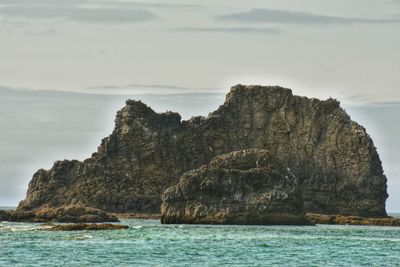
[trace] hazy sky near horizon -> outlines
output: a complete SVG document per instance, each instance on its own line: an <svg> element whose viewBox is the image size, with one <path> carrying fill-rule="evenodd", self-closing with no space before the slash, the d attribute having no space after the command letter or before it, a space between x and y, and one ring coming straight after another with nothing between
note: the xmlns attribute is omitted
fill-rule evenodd
<svg viewBox="0 0 400 267"><path fill-rule="evenodd" d="M230 86L238 83L249 84L279 85L293 89L294 94L322 98L334 97L339 99L356 119L366 126L380 152L389 181L390 198L388 204L391 211L400 211L400 168L396 165L400 158L398 115L400 108L400 0L374 0L332 1L310 0L295 1L283 0L214 0L192 1L177 0L155 1L89 0L0 0L0 106L0 151L0 205L14 205L24 196L27 185L34 171L40 168L49 168L54 160L68 158L85 159L112 129L114 112L123 105L123 99L130 97L144 99L158 111L177 110L186 118L192 115L205 115L219 105ZM69 91L77 94L58 92Z"/></svg>

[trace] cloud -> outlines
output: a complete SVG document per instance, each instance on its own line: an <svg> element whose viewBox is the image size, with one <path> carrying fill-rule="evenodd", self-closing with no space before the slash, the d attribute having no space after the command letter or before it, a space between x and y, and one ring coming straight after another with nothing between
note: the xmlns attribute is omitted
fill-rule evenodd
<svg viewBox="0 0 400 267"><path fill-rule="evenodd" d="M183 28L173 29L176 31L198 32L216 32L229 33L250 34L278 34L282 33L282 31L278 29L274 28L267 28L245 27L203 27L205 28L199 27L187 27Z"/></svg>
<svg viewBox="0 0 400 267"><path fill-rule="evenodd" d="M74 1L67 4L63 3L57 4L47 1L39 1L34 4L30 3L22 4L24 1L18 1L17 4L11 4L0 6L0 16L10 18L35 19L39 20L50 19L58 20L59 19L76 21L94 23L131 23L149 21L158 19L157 15L149 11L141 9L97 5L96 6L80 5L81 1Z"/></svg>
<svg viewBox="0 0 400 267"><path fill-rule="evenodd" d="M246 23L272 23L287 24L310 25L322 25L345 24L368 23L400 23L400 19L378 19L356 18L341 17L335 16L321 15L308 12L302 12L286 10L268 9L251 9L250 11L244 12L235 13L224 15L217 17L218 20L225 21L230 21Z"/></svg>
<svg viewBox="0 0 400 267"><path fill-rule="evenodd" d="M171 3L151 2L121 2L103 1L99 1L95 3L99 3L108 4L115 6L115 5L119 6L130 7L144 7L149 8L147 7L162 8L177 8L190 9L194 8L199 9L197 8L202 8L203 6L196 4Z"/></svg>

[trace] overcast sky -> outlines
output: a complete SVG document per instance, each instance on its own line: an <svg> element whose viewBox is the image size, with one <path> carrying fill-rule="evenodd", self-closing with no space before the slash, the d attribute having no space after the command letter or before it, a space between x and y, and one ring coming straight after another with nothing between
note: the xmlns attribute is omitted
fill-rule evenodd
<svg viewBox="0 0 400 267"><path fill-rule="evenodd" d="M231 85L239 83L250 84L279 85L292 88L295 94L324 98L331 96L339 99L354 114L354 118L361 120L374 138L384 162L385 170L389 177L389 189L400 195L399 169L395 167L400 156L389 149L399 139L398 118L392 112L399 111L400 93L400 0L343 0L331 1L311 0L307 1L267 0L152 1L82 0L0 0L0 85L3 109L0 128L1 144L9 161L25 163L13 167L4 161L0 167L0 205L10 205L22 198L33 171L41 167L50 167L52 161L62 158L84 158L112 128L113 117L127 96L146 98L159 112L166 109L179 110L186 118L192 115L205 114L220 103ZM32 148L38 160L33 155L22 158L23 150L18 144L28 144L47 134L54 137L46 149ZM390 209L400 211L400 198L391 198L388 203ZM94 94L90 97L80 94L56 94L51 91L67 91ZM63 126L67 118L69 127L67 133ZM77 113L66 112L72 106ZM169 93L181 96L167 98ZM62 130L66 136L56 136ZM45 93L31 90L50 90ZM17 138L15 130L22 136Z"/></svg>

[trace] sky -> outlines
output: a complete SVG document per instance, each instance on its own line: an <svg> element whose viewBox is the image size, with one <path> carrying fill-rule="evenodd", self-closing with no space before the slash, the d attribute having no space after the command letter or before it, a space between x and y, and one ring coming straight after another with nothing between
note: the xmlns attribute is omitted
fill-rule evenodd
<svg viewBox="0 0 400 267"><path fill-rule="evenodd" d="M400 212L400 170L396 163L400 161L399 144L400 128L396 114L400 111L400 0L380 0L326 1L316 0L290 1L250 0L246 1L224 0L185 1L169 0L165 1L71 0L67 1L45 0L0 0L0 155L0 206L13 206L24 197L28 182L36 169L50 168L54 160L68 158L83 159L95 151L101 139L111 132L115 113L128 97L142 99L158 111L177 110L186 118L210 112L221 104L229 87L237 83L248 84L279 85L293 89L294 94L324 99L331 97L337 98L353 118L365 126L373 138L381 156L388 179L390 197L387 203L388 210Z"/></svg>

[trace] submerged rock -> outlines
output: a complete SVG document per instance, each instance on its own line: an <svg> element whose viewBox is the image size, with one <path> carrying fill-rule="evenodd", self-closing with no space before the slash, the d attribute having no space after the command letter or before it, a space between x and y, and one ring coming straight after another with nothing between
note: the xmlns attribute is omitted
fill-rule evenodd
<svg viewBox="0 0 400 267"><path fill-rule="evenodd" d="M129 227L125 225L115 224L84 224L80 223L78 224L62 224L56 225L49 227L44 228L44 230L51 231L84 231L89 230L87 231L98 230L117 230L128 229Z"/></svg>
<svg viewBox="0 0 400 267"><path fill-rule="evenodd" d="M297 178L279 160L272 156L269 151L261 149L249 149L222 155L215 157L209 164L183 174L178 184L167 189L162 196L161 215L161 223L221 224L311 224L306 220L301 190Z"/></svg>
<svg viewBox="0 0 400 267"><path fill-rule="evenodd" d="M167 187L177 184L179 178L183 173L209 163L215 156L239 150L254 148L267 149L286 166L290 168L301 184L304 203L307 212L378 217L386 216L385 201L387 197L385 176L382 169L381 162L371 139L363 127L352 121L336 100L330 99L323 101L293 95L291 90L279 87L248 86L239 85L232 87L226 98L225 103L206 117L198 117L182 122L179 114L170 112L158 114L140 101L127 100L125 107L117 113L114 132L103 140L97 152L83 162L72 160L57 161L51 169L37 171L30 182L26 198L18 207L18 211L30 211L43 208L76 205L94 207L110 212L134 211L144 213L154 213L159 212L161 200L160 195Z"/></svg>

